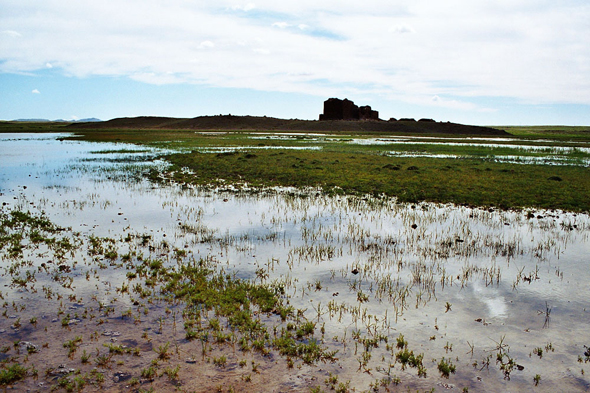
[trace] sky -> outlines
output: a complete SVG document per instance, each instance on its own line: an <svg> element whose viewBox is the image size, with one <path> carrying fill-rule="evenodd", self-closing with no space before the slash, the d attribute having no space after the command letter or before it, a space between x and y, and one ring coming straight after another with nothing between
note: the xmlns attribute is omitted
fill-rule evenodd
<svg viewBox="0 0 590 393"><path fill-rule="evenodd" d="M423 0L313 0L223 0L211 1L189 0L0 0L0 120L28 118L75 119L94 117L106 120L118 117L149 116L191 117L222 114L269 116L283 118L316 119L323 109L323 101L331 97L347 98L359 105L371 105L383 119L411 117L480 125L590 125L590 2L586 0L497 0L493 1L449 0L435 2Z"/></svg>

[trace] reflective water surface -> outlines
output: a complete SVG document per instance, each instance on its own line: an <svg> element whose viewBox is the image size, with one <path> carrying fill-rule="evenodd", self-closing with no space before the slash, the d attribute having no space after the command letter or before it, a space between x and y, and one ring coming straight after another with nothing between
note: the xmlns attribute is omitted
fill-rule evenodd
<svg viewBox="0 0 590 393"><path fill-rule="evenodd" d="M73 252L64 258L75 265L68 273L69 288L56 282L45 267L52 254L42 247L27 249L23 257L12 258L6 248L2 252L0 284L5 316L0 321L0 345L10 348L4 353L24 361L24 353L11 348L16 339L41 347L26 360L39 370L38 380L26 381L28 388L47 389L54 381L51 372L64 362L73 368L80 366L79 349L74 362L61 343L80 334L85 345L116 342L108 332L117 330L120 338L139 345L143 332L152 337L148 347L174 341L181 360L201 351L200 345L183 340L182 305L149 304L150 313L143 315L134 292L121 290L130 282L120 261L131 252L142 253L144 259L161 257L169 264L185 263L182 257L213 260L222 270L243 279L283 285L285 298L308 320L316 323L316 335L325 346L338 350L336 363L287 367L276 358L241 353L233 346L219 346L214 353L228 353L229 367L209 369L208 379L244 375L236 364L244 357L260 362L262 371L252 373L253 383L276 380L257 389L306 391L315 386L329 391L327 380L331 374L358 391L400 388L468 391L515 391L526 390L569 391L590 389L584 345L590 345L588 330L590 321L589 216L558 211L502 211L433 204L401 204L392 199L326 196L314 190L268 190L254 193L199 189L184 185L151 184L141 175L153 168L165 169L165 163L152 160L158 152L123 144L98 144L63 140L64 134L4 134L0 136L0 201L3 212L19 211L44 212L51 221L67 229L63 235L89 245L93 238L109 238L117 256L114 260L93 258L89 252ZM117 371L138 377L152 358L131 356L108 370L107 387L120 387ZM399 336L416 355L422 354L426 376L399 360ZM457 368L447 379L439 369L442 358ZM27 271L36 278L25 285L16 285ZM152 246L142 247L141 238L149 238ZM197 366L182 361L182 371ZM281 322L265 317L270 326ZM185 387L190 387L189 377L184 377ZM134 241L122 240L132 234Z"/></svg>

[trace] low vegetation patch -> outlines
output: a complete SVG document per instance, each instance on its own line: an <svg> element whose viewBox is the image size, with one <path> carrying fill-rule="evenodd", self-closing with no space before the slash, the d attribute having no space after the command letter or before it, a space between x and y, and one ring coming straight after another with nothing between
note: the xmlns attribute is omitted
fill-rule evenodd
<svg viewBox="0 0 590 393"><path fill-rule="evenodd" d="M174 165L169 177L178 182L204 185L245 184L256 187L269 186L319 187L329 193L368 194L397 197L399 201L416 203L422 201L499 207L504 209L529 207L546 208L558 208L574 211L585 211L590 209L590 178L587 167L504 164L477 159L449 159L427 158L389 157L380 154L358 153L354 154L336 151L292 151L260 150L254 158L246 158L246 153L230 154L210 154L197 152L169 155L164 157Z"/></svg>

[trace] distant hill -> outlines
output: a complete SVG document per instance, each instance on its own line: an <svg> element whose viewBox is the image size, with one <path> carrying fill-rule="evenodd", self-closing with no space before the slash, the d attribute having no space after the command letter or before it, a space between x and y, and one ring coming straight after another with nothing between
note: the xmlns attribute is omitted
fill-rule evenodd
<svg viewBox="0 0 590 393"><path fill-rule="evenodd" d="M34 118L32 119L19 119L13 120L11 121L18 122L32 122L41 123L45 122L64 123L77 123L98 122L102 122L102 120L97 118L88 118L76 120L70 120L58 119L54 120L44 119L38 119Z"/></svg>
<svg viewBox="0 0 590 393"><path fill-rule="evenodd" d="M429 119L422 119L418 121L407 119L384 121L362 120L343 120L321 121L313 120L283 119L267 117L220 115L221 116L205 116L190 118L148 117L118 118L98 123L83 123L79 121L68 126L72 128L85 129L169 129L186 130L259 131L349 132L388 133L431 134L488 135L509 135L504 131L487 127L472 126L446 122L436 122Z"/></svg>

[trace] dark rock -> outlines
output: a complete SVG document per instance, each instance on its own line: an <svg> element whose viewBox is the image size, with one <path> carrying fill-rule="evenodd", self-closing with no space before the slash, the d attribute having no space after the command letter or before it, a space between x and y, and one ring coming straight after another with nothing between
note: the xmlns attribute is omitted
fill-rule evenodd
<svg viewBox="0 0 590 393"><path fill-rule="evenodd" d="M554 181L558 181L560 182L564 180L561 177L557 176L552 176L547 179L549 180Z"/></svg>
<svg viewBox="0 0 590 393"><path fill-rule="evenodd" d="M355 275L357 275L359 272L357 268L354 268L351 272Z"/></svg>
<svg viewBox="0 0 590 393"><path fill-rule="evenodd" d="M359 119L362 120L379 120L379 116L377 111L372 110L370 106L361 106L359 109Z"/></svg>
<svg viewBox="0 0 590 393"><path fill-rule="evenodd" d="M324 102L324 113L319 115L319 120L323 121L330 120L378 120L379 116L377 111L372 110L370 106L361 106L360 108L352 101L347 99L341 100L337 98L330 98Z"/></svg>

